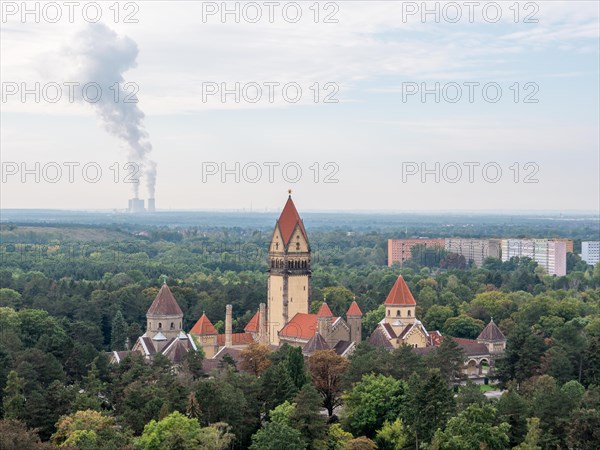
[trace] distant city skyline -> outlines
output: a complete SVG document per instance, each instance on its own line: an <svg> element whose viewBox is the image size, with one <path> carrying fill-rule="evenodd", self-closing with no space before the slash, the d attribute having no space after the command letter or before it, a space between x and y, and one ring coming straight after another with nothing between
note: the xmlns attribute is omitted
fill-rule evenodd
<svg viewBox="0 0 600 450"><path fill-rule="evenodd" d="M239 23L209 8L221 2L139 2L135 12L121 9L119 17L104 4L99 24L94 25L78 10L70 24L65 13L57 23L49 22L50 11L42 10L40 23L3 11L0 46L2 78L0 140L2 167L0 207L93 210L125 210L132 195L132 184L125 182L130 169L141 174L140 199L149 199L147 188L156 162L156 209L163 210L279 210L289 188L302 211L594 213L600 211L599 8L596 2L535 1L538 11L526 10L522 1L518 17L503 3L500 19L476 9L471 22L466 8L456 24L447 3L439 3L439 24L430 16L405 9L413 2L328 2L319 2L319 12L302 3L302 17L293 24L292 10L276 11L270 24L267 9L255 24L249 9L240 9ZM129 110L62 98L54 103L49 100L54 84L98 82L107 96L117 95L110 87L119 81L121 98L135 91L139 101L134 141L142 143L135 153L131 151L131 135L124 137ZM41 84L39 102L31 92L21 101L22 89L34 89L36 81ZM237 89L238 101L232 92L221 102L222 89ZM303 90L296 104L291 101L297 85ZM259 102L252 102L258 88L263 94ZM269 101L269 85L274 87L274 101Z"/></svg>

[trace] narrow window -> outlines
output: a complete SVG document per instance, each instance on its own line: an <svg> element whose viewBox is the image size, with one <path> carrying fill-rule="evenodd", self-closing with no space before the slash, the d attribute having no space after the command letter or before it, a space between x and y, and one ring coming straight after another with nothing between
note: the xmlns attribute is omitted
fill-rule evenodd
<svg viewBox="0 0 600 450"><path fill-rule="evenodd" d="M160 321L158 324L158 328L161 329L162 329L162 324Z"/></svg>
<svg viewBox="0 0 600 450"><path fill-rule="evenodd" d="M400 310L397 310L396 314L399 318L401 314Z"/></svg>
<svg viewBox="0 0 600 450"><path fill-rule="evenodd" d="M171 322L170 327L171 330L175 329L174 328L174 324L175 323Z"/></svg>

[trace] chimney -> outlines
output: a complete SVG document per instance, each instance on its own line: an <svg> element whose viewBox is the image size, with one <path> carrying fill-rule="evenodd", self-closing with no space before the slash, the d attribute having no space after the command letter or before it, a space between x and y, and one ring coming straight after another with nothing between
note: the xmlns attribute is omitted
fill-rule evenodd
<svg viewBox="0 0 600 450"><path fill-rule="evenodd" d="M260 303L259 308L259 314L258 337L258 342L262 344L268 344L268 331L266 315L266 307L265 303Z"/></svg>
<svg viewBox="0 0 600 450"><path fill-rule="evenodd" d="M150 212L155 212L155 199L153 198L149 198L147 201L147 211Z"/></svg>
<svg viewBox="0 0 600 450"><path fill-rule="evenodd" d="M226 307L225 330L225 347L232 347L232 305L228 304Z"/></svg>

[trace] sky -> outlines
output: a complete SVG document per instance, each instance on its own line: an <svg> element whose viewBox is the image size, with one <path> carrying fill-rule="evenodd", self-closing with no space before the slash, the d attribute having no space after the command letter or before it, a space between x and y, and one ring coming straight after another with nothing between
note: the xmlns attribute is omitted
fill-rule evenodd
<svg viewBox="0 0 600 450"><path fill-rule="evenodd" d="M251 209L256 211L280 209L291 188L298 207L305 210L392 211L502 211L507 210L598 211L600 207L599 77L600 5L597 1L461 2L340 1L336 2L83 2L72 11L64 2L25 2L30 12L24 15L22 2L3 2L0 35L0 69L2 84L0 143L2 165L1 208L125 209L137 186L142 199L154 188L157 209ZM81 86L99 87L84 99Z"/></svg>

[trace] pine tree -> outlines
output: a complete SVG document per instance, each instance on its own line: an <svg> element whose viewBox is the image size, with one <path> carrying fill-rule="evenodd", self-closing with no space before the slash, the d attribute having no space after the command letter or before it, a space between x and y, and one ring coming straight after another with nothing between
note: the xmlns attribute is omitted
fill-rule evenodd
<svg viewBox="0 0 600 450"><path fill-rule="evenodd" d="M302 353L302 349L299 347L292 347L289 351L286 358L286 364L288 372L293 382L297 389L301 389L303 385L307 382L307 376L304 361L304 357Z"/></svg>
<svg viewBox="0 0 600 450"><path fill-rule="evenodd" d="M23 378L19 377L16 371L10 371L7 380L4 390L3 405L5 419L20 419L23 417L25 410L25 400L24 391L25 381Z"/></svg>
<svg viewBox="0 0 600 450"><path fill-rule="evenodd" d="M313 449L318 448L320 441L324 440L326 435L327 429L325 418L320 412L322 405L322 398L311 383L306 383L294 398L294 402L296 405L295 409L290 418L290 424L301 433L308 445L308 449Z"/></svg>
<svg viewBox="0 0 600 450"><path fill-rule="evenodd" d="M261 377L261 385L262 396L265 402L265 411L270 411L280 404L287 400L291 400L297 391L297 389L292 380L284 364L283 363L279 363L268 368Z"/></svg>
<svg viewBox="0 0 600 450"><path fill-rule="evenodd" d="M114 317L112 321L111 336L111 349L117 351L121 351L126 349L126 342L128 334L128 326L120 310L118 310Z"/></svg>
<svg viewBox="0 0 600 450"><path fill-rule="evenodd" d="M201 415L201 411L199 403L195 394L192 390L188 396L186 411L186 415L190 418L195 418L199 419Z"/></svg>

